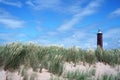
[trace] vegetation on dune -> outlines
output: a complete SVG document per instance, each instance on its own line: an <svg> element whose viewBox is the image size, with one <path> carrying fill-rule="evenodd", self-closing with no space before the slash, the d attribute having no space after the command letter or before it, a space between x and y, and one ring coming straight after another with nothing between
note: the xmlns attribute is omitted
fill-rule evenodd
<svg viewBox="0 0 120 80"><path fill-rule="evenodd" d="M97 60L97 61L102 62L106 64L115 65L116 64L120 64L120 57L119 59L120 55L120 49L106 50L104 50L98 47L95 51L95 56Z"/></svg>
<svg viewBox="0 0 120 80"><path fill-rule="evenodd" d="M3 66L5 61L4 56L4 46L0 46L0 67Z"/></svg>
<svg viewBox="0 0 120 80"><path fill-rule="evenodd" d="M82 72L78 70L72 72L68 72L66 78L68 78L68 80L88 80L92 75L91 76L90 72Z"/></svg>
<svg viewBox="0 0 120 80"><path fill-rule="evenodd" d="M36 44L28 43L30 44L14 43L10 43L12 44L8 44L4 46L0 46L0 59L2 60L4 59L5 64L3 64L8 66L10 63L13 68L14 65L14 67L21 64L25 64L27 62L32 65L35 65L32 67L36 67L42 65L42 66L47 65L46 67L46 68L48 68L47 66L50 66L48 65L52 60L57 62L71 62L76 63L80 61L82 62L86 62L90 64L92 64L99 61L99 62L103 62L109 64L120 64L120 58L119 60L120 54L120 49L110 50L104 50L100 48L98 48L94 51L90 51L84 50L77 48L74 47L66 49L66 48L54 46L46 47L40 46ZM48 63L45 63L46 62Z"/></svg>
<svg viewBox="0 0 120 80"><path fill-rule="evenodd" d="M18 43L10 43L12 44L7 44L3 46L0 46L0 66L4 66L5 70L14 69L14 70L19 68L20 65L23 65L27 67L27 66L31 66L34 70L38 68L40 68L40 73L42 70L42 68L44 68L48 70L49 72L54 74L58 76L62 75L64 67L64 63L66 62L70 63L71 61L75 65L80 62L86 63L93 64L97 62L102 62L106 64L113 65L120 64L120 49L110 50L104 50L98 47L95 51L93 50L94 51L87 50L83 50L79 48L74 47L70 48L66 48L54 46L40 46L36 44L30 43L26 44ZM68 80L88 80L86 79L90 77L88 76L93 76L89 74L91 72L84 73L78 72L80 71L76 71L74 72L68 72L66 78L67 76ZM103 80L113 80L113 77L109 77L109 79L107 75L103 76ZM52 80L54 80L53 78Z"/></svg>

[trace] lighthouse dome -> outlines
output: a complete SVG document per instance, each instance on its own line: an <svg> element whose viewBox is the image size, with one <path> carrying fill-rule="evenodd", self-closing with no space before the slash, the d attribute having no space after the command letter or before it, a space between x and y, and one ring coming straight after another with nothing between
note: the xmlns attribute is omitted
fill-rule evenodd
<svg viewBox="0 0 120 80"><path fill-rule="evenodd" d="M98 29L98 33L102 33L101 29Z"/></svg>

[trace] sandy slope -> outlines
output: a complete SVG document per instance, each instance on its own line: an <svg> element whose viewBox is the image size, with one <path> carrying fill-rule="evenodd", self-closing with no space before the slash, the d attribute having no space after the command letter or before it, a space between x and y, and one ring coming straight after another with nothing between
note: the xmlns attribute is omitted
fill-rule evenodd
<svg viewBox="0 0 120 80"><path fill-rule="evenodd" d="M6 80L6 72L2 69L0 69L0 80Z"/></svg>
<svg viewBox="0 0 120 80"><path fill-rule="evenodd" d="M62 75L64 75L65 72L69 71L73 71L77 70L82 71L86 71L93 68L96 70L95 76L93 77L97 77L96 78L101 76L105 74L112 75L117 75L118 72L120 72L120 65L115 67L111 67L110 65L106 65L102 63L97 63L93 65L89 66L88 64L84 65L83 64L79 64L74 67L75 66L71 63L65 63L65 66L64 71ZM42 73L36 72L35 73L32 69L28 69L25 74L28 78L29 77L27 80L30 80L30 78L31 76L31 80L45 80L49 80L51 76L51 73L50 73L45 69L42 70ZM8 78L8 80L22 80L22 78L19 74L18 76L18 72L14 72L10 73L12 72L7 72L2 69L0 69L0 80L6 80L6 75Z"/></svg>

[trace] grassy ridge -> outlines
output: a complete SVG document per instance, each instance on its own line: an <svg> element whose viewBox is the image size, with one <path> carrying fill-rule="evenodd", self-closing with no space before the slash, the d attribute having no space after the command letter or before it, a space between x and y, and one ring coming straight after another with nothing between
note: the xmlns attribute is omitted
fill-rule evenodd
<svg viewBox="0 0 120 80"><path fill-rule="evenodd" d="M52 46L47 47L43 46L38 46L40 45L30 43L26 44L18 43L12 43L4 46L0 46L0 66L3 66L4 64L5 70L10 69L18 69L20 65L30 66L34 69L39 68L42 70L42 68L44 68L48 69L48 71L54 74L61 75L63 71L64 66L63 65L64 62L72 62L76 65L79 61L85 63L93 64L97 62L104 62L102 63L113 65L120 64L120 49L110 50L104 50L100 48L98 48L94 51L90 50L84 50L77 48L73 47L68 49L62 47ZM71 75L70 73L69 75Z"/></svg>

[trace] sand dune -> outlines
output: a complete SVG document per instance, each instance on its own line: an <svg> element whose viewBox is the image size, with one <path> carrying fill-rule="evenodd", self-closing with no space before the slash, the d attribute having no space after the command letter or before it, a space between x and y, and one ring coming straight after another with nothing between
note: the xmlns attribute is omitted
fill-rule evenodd
<svg viewBox="0 0 120 80"><path fill-rule="evenodd" d="M75 66L71 63L65 63L64 67L65 66L62 76L66 73L64 72L71 71L76 71L74 70L84 71L84 72L89 70L91 69L95 69L95 74L94 78L98 78L102 76L103 75L107 74L108 75L112 75L116 76L118 73L119 71L120 73L120 66L113 67L107 64L106 65L102 63L97 63L93 65L91 65L85 64L87 65L80 64ZM29 80L49 80L52 74L53 76L53 74L48 72L48 70L44 69L43 68L41 73L36 71L32 71L34 70L31 68L28 69L27 68L24 72L24 76L22 76L21 77L22 73L21 75L17 73L19 72L17 71L12 72L6 71L5 71L2 69L0 69L0 80L6 80L6 76L7 78L7 80L23 80L23 77L25 78L24 79Z"/></svg>

